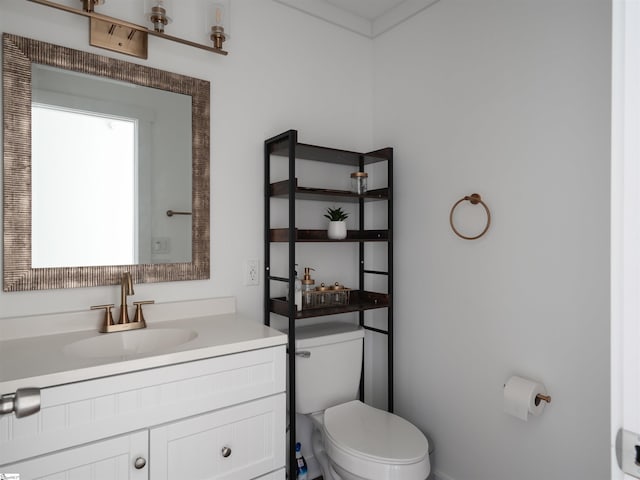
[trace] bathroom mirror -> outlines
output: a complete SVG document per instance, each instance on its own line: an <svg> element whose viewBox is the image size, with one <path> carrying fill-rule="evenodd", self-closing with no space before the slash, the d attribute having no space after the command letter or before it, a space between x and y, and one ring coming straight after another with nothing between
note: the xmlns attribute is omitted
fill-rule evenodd
<svg viewBox="0 0 640 480"><path fill-rule="evenodd" d="M4 186L4 291L68 288L116 284L124 271L130 271L136 283L206 279L209 273L209 82L144 66L4 33L3 38Z"/></svg>

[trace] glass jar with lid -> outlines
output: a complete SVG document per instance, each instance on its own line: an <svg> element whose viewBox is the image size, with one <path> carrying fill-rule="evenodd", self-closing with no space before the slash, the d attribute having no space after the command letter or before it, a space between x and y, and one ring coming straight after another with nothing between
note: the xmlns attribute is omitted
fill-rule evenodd
<svg viewBox="0 0 640 480"><path fill-rule="evenodd" d="M359 194L363 194L367 192L367 186L368 174L365 172L359 171L351 173L351 188L353 193Z"/></svg>

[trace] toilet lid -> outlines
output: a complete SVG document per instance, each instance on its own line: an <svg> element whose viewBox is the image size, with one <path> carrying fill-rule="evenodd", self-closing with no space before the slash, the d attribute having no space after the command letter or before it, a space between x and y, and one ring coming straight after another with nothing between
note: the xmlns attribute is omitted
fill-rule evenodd
<svg viewBox="0 0 640 480"><path fill-rule="evenodd" d="M326 437L336 447L351 455L357 456L371 461L389 464L410 464L420 462L428 455L428 443L426 438L419 429L406 420L396 415L367 405L359 401L353 401L329 408L324 412L324 428Z"/></svg>

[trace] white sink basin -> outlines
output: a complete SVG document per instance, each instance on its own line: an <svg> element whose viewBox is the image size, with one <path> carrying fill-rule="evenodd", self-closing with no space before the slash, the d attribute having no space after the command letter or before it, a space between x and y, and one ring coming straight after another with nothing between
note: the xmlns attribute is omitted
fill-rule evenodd
<svg viewBox="0 0 640 480"><path fill-rule="evenodd" d="M94 358L135 355L159 351L176 347L192 340L198 336L195 331L177 328L158 328L154 329L145 329L101 334L100 336L80 340L64 346L64 353L71 356Z"/></svg>

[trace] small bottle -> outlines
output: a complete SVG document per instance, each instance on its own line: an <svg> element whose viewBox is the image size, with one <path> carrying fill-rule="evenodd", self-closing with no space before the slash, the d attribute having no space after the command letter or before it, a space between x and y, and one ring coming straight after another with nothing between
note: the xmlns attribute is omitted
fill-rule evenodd
<svg viewBox="0 0 640 480"><path fill-rule="evenodd" d="M297 269L295 273L296 274L295 283L294 290L295 288L295 294L294 299L297 311L301 311L302 309L302 284L301 280L298 276Z"/></svg>
<svg viewBox="0 0 640 480"><path fill-rule="evenodd" d="M334 282L336 283L328 288L332 291L332 303L335 305L343 305L347 304L346 300L345 291L346 293L345 287L338 282Z"/></svg>
<svg viewBox="0 0 640 480"><path fill-rule="evenodd" d="M315 269L309 267L305 267L304 277L302 281L303 301L303 308L312 308L314 305L314 296L313 292L315 289L315 281L310 276L310 271Z"/></svg>
<svg viewBox="0 0 640 480"><path fill-rule="evenodd" d="M328 306L327 297L329 289L330 288L326 287L324 283L321 283L321 285L315 288L316 293L316 306L321 307L323 307Z"/></svg>
<svg viewBox="0 0 640 480"><path fill-rule="evenodd" d="M297 270L298 264L296 264L295 276L294 285L294 302L298 311L302 311L302 283L298 275ZM285 297L287 302L289 301L289 289L287 289Z"/></svg>
<svg viewBox="0 0 640 480"><path fill-rule="evenodd" d="M308 480L307 465L306 461L303 456L301 452L301 445L298 441L296 444L296 459L297 467L296 465L297 480Z"/></svg>

